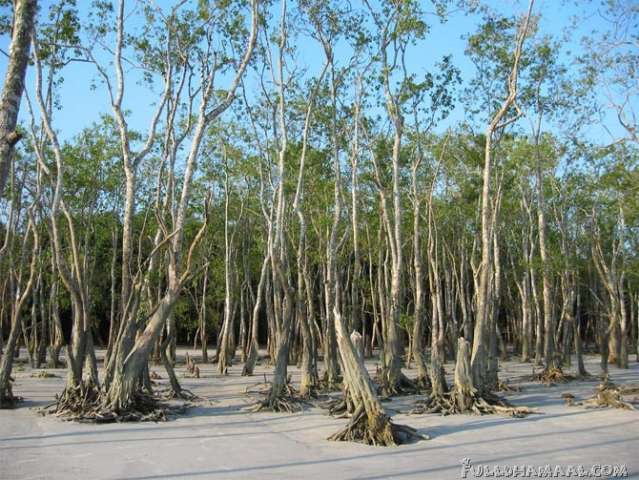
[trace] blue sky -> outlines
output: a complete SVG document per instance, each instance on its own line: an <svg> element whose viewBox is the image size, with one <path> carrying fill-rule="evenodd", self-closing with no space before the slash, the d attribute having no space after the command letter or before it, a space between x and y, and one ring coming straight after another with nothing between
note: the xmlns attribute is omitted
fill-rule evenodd
<svg viewBox="0 0 639 480"><path fill-rule="evenodd" d="M97 77L94 65L76 62L65 67L63 75L65 80L60 90L62 109L55 113L55 126L63 139L69 139L98 119L100 115L111 111L106 90L100 86L94 91L90 86ZM474 68L464 53L466 43L463 37L476 31L481 19L478 15L467 15L459 11L450 15L447 22L443 24L431 17L426 18L431 28L428 36L411 49L408 57L410 69L417 73L423 73L433 68L434 63L444 55L452 54L455 65L461 70L462 77L465 83L474 75ZM556 36L564 35L573 15L578 15L583 19L576 28L569 30L573 40L565 47L573 52L579 51L579 39L590 31L602 28L603 23L596 11L597 2L550 0L537 0L534 11L541 16L541 31ZM125 73L130 80L126 85L124 107L130 111L130 123L133 128L145 131L152 111L152 103L158 96L150 93L146 87L136 84L136 71L129 70ZM309 39L304 39L297 44L297 61L309 68L309 75L320 68L324 56L316 43ZM527 1L509 0L494 0L486 3L493 9L508 14L525 12ZM460 101L447 122L439 128L465 120L465 113ZM595 139L604 133L600 127L592 127L587 134ZM0 58L0 76L4 78L6 67L6 58L3 54ZM0 48L8 52L9 36L1 36ZM24 121L28 119L28 111L23 100L20 117ZM89 5L89 0L77 0L82 12ZM29 72L27 81L28 89L33 89L33 73ZM160 5L169 7L172 3L168 0L156 0ZM613 132L618 131L614 119L609 119ZM571 58L563 53L564 61L569 62ZM41 5L47 6L49 1L41 0ZM338 58L338 62L346 62L347 58ZM427 10L429 3L424 3Z"/></svg>

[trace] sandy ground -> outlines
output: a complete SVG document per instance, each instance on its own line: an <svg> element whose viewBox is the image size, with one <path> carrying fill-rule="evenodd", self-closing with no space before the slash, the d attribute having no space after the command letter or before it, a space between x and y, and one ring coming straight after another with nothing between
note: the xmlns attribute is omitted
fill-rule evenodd
<svg viewBox="0 0 639 480"><path fill-rule="evenodd" d="M614 464L627 466L628 478L639 478L639 411L589 410L564 405L560 394L571 391L579 400L592 394L597 381L583 381L549 387L527 382L532 366L506 362L502 366L500 376L523 388L522 392L507 395L513 403L533 407L544 413L523 419L465 415L446 417L435 415L406 415L416 397L404 397L385 404L396 422L408 424L431 436L431 440L393 448L370 447L357 444L328 442L325 438L345 424L345 420L329 418L320 408L311 407L298 414L248 413L241 409L255 401L244 391L260 382L270 372L261 365L253 377L240 377L241 365L232 366L228 376L220 376L212 365L201 366L201 379L185 378L183 367L177 368L183 385L205 399L184 415L164 423L92 425L73 423L39 415L35 409L48 403L63 386L64 370L49 370L60 377L46 379L32 378L30 369L21 365L16 373L15 391L26 399L20 408L10 411L0 409L0 479L118 479L141 480L178 478L211 479L427 479L461 478L461 460L468 457L474 465L573 465ZM610 369L614 382L639 384L639 364L633 361L629 370ZM599 373L596 357L587 357L587 368L592 373ZM153 367L162 377L167 378L161 367ZM405 370L410 377L415 371ZM292 368L294 382L297 371Z"/></svg>

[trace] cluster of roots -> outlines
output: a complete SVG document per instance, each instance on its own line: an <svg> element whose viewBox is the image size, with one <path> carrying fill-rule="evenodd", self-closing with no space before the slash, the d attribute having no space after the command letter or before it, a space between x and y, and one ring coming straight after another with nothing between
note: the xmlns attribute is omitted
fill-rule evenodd
<svg viewBox="0 0 639 480"><path fill-rule="evenodd" d="M561 368L557 367L553 367L551 368L542 370L541 372L533 372L531 380L534 381L540 382L546 385L552 385L564 383L567 383L576 379L576 377L572 375L564 373Z"/></svg>
<svg viewBox="0 0 639 480"><path fill-rule="evenodd" d="M294 413L302 411L307 402L291 384L289 378L278 396L272 399L272 387L270 383L263 384L259 384L257 389L247 389L246 394L256 394L266 397L248 408L248 411L253 412L270 411L275 412Z"/></svg>
<svg viewBox="0 0 639 480"><path fill-rule="evenodd" d="M358 408L353 415L346 427L329 437L328 440L337 441L345 441L356 442L374 446L394 446L420 440L428 440L428 436L419 434L416 430L408 426L395 424L390 419L386 414L380 414L370 419L363 408Z"/></svg>
<svg viewBox="0 0 639 480"><path fill-rule="evenodd" d="M326 409L330 415L336 418L350 418L355 410L355 406L351 396L346 387L342 396L333 398L321 403L319 407Z"/></svg>
<svg viewBox="0 0 639 480"><path fill-rule="evenodd" d="M574 402L574 396L565 394L563 397L569 406L583 406L586 408L615 408L629 410L636 410L639 403L639 399L636 398L631 401L624 400L623 395L635 393L639 393L639 387L626 387L618 386L611 382L606 378L602 383L598 385L593 396L581 402Z"/></svg>
<svg viewBox="0 0 639 480"><path fill-rule="evenodd" d="M467 414L485 415L494 414L508 417L521 418L525 417L530 414L540 413L525 406L519 407L513 405L503 398L488 392L480 395L475 389L469 391L465 391L454 388L449 392L437 395L430 395L425 399L416 402L415 406L409 413L416 414L437 413L442 415Z"/></svg>
<svg viewBox="0 0 639 480"><path fill-rule="evenodd" d="M410 379L402 373L398 377L393 383L389 382L386 376L382 371L375 377L374 382L377 386L377 392L383 401L391 397L412 395L419 394L422 390L417 382Z"/></svg>
<svg viewBox="0 0 639 480"><path fill-rule="evenodd" d="M341 389L343 380L340 376L335 380L330 380L326 371L324 373L317 383L316 390L319 393L327 393L334 392Z"/></svg>
<svg viewBox="0 0 639 480"><path fill-rule="evenodd" d="M184 388L177 390L173 388L170 388L162 392L161 396L165 399L170 400L174 400L195 401L202 399L196 395L189 390Z"/></svg>
<svg viewBox="0 0 639 480"><path fill-rule="evenodd" d="M46 415L53 415L64 420L75 421L85 423L145 422L149 421L158 422L167 420L169 414L183 413L185 406L173 407L161 404L153 395L141 392L136 393L129 408L117 410L106 407L104 402L103 395L97 387L91 383L84 383L74 387L67 387L61 394L56 396L56 402L42 409L41 414Z"/></svg>

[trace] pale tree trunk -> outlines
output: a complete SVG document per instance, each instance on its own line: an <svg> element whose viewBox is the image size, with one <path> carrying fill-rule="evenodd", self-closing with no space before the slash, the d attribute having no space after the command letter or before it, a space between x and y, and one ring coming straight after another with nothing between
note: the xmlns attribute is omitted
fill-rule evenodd
<svg viewBox="0 0 639 480"><path fill-rule="evenodd" d="M387 194L382 185L380 169L375 153L371 150L371 158L375 168L375 173L380 202L382 226L380 226L379 237L378 286L379 291L383 338L382 359L382 382L386 394L392 395L400 392L402 383L406 383L407 379L403 375L401 370L402 360L402 349L399 336L399 325L401 304L401 286L403 267L401 224L402 211L401 206L401 194L399 182L400 172L399 160L403 125L403 119L397 115L395 122L395 130L392 154L392 212L388 203ZM387 239L388 247L386 254L390 253L390 285L387 286L386 261L382 262L382 238ZM385 292L391 292L388 297ZM393 107L388 107L391 112Z"/></svg>
<svg viewBox="0 0 639 480"><path fill-rule="evenodd" d="M617 365L621 368L628 369L628 339L629 323L628 312L626 304L624 292L625 276L623 269L619 277L617 291L618 289L620 314L619 335L620 344Z"/></svg>
<svg viewBox="0 0 639 480"><path fill-rule="evenodd" d="M359 240L358 200L357 195L359 187L358 180L358 162L360 153L359 148L359 131L362 84L361 76L357 77L357 89L355 105L353 141L350 160L351 166L351 221L353 252L353 278L351 284L351 324L353 329L357 331L362 331L362 345L366 343L366 338L363 327L361 286L363 282L360 257Z"/></svg>
<svg viewBox="0 0 639 480"><path fill-rule="evenodd" d="M229 207L230 199L228 171L228 164L226 156L226 149L223 145L225 170L224 185L224 246L225 297L224 302L224 316L220 344L220 348L218 352L218 372L226 375L228 367L232 365L235 354L235 349L233 343L233 335L235 326L233 309L232 307L234 300L232 293L236 287L232 274L234 251L234 239L237 228L234 229L232 233L229 230Z"/></svg>
<svg viewBox="0 0 639 480"><path fill-rule="evenodd" d="M207 318L207 303L208 281L209 264L207 263L204 273L201 300L200 319L199 332L201 349L202 363L208 363L208 341Z"/></svg>
<svg viewBox="0 0 639 480"><path fill-rule="evenodd" d="M339 293L336 289L339 274L336 259L338 248L338 232L342 206L341 197L341 169L339 155L339 141L337 129L337 85L338 81L336 77L332 40L325 36L321 27L317 27L318 35L324 51L330 79L329 85L330 93L330 116L331 156L334 177L333 200L333 217L326 247L326 283L325 288L327 321L326 325L324 350L326 371L325 378L328 388L334 388L338 381L339 371L335 320L334 315L335 309L341 310L338 304L341 300Z"/></svg>
<svg viewBox="0 0 639 480"><path fill-rule="evenodd" d="M350 338L338 308L339 302L335 302L335 308L333 315L335 320L337 341L343 368L344 382L354 406L354 412L351 420L346 428L328 438L332 440L343 441L356 441L372 445L391 446L406 442L414 438L428 438L417 434L413 429L391 423L375 393L375 389L363 362Z"/></svg>
<svg viewBox="0 0 639 480"><path fill-rule="evenodd" d="M634 306L635 318L636 336L636 361L639 362L639 293L637 293L633 299L631 295L631 301Z"/></svg>
<svg viewBox="0 0 639 480"><path fill-rule="evenodd" d="M394 69L398 64L401 45L405 41L390 41L397 30L391 32L390 28L402 13L401 4L394 5L389 12L389 17L382 20L369 3L365 2L378 29L379 37L379 47L378 52L381 71L381 78L387 115L392 125L393 141L391 160L391 180L390 199L381 179L380 169L375 152L371 150L377 186L380 198L382 221L386 233L391 255L391 267L390 296L388 304L388 316L382 315L384 334L382 384L386 394L400 393L402 384L410 383L401 371L403 347L400 338L400 319L402 303L402 284L404 269L402 234L402 190L400 186L400 157L404 127L404 119L401 108L400 92L392 92L391 78ZM390 55L394 60L389 63L389 49L392 48Z"/></svg>
<svg viewBox="0 0 639 480"><path fill-rule="evenodd" d="M117 247L118 243L117 226L112 233L112 254L110 270L110 309L109 330L107 348L105 355L105 364L106 366L107 359L110 358L112 350L114 345L117 326L116 322L117 318L116 281L117 255Z"/></svg>
<svg viewBox="0 0 639 480"><path fill-rule="evenodd" d="M51 224L50 230L55 268L70 296L73 319L71 338L71 344L67 346L67 386L66 393L73 396L78 393L76 389L82 385L82 373L85 360L88 326L88 285L86 279L86 255L81 254L76 233L74 220L62 198L64 167L63 154L56 134L51 123L51 114L45 103L42 90L42 65L39 57L37 41L34 34L33 43L33 55L36 77L36 99L43 128L54 156L56 169L54 177L45 160L44 145L36 141L35 120L32 121L32 136L39 168L54 182L52 202L49 213ZM67 242L70 252L70 259L66 259L66 253L60 230L60 213L65 217L68 236ZM58 405L62 406L65 402L66 395L62 395Z"/></svg>
<svg viewBox="0 0 639 480"><path fill-rule="evenodd" d="M200 94L201 100L188 152L180 196L176 207L172 229L174 233L167 236L164 241L169 247L168 286L151 315L146 326L128 353L125 350L130 338L122 337L118 346L120 355L116 368L117 375L113 379L105 395L103 406L109 410L118 411L129 409L135 400L135 395L142 372L147 366L151 350L172 312L183 285L190 275L193 250L203 235L207 218L189 246L185 267L181 266L184 235L184 228L190 197L192 180L195 173L200 148L207 126L217 119L232 104L238 86L254 50L258 28L258 0L252 0L251 5L251 30L242 58L224 98L212 108L208 105L213 97L215 69L211 68L202 81ZM118 47L115 54L118 61L121 54L123 32L124 8L121 1L118 18ZM121 62L116 61L118 77L122 82ZM129 324L134 323L134 319L130 317L126 319ZM134 287L141 288L139 281ZM134 325L129 331L136 330Z"/></svg>
<svg viewBox="0 0 639 480"><path fill-rule="evenodd" d="M415 303L414 310L414 322L412 340L412 352L416 362L417 370L417 384L426 386L433 376L437 376L437 389L443 392L445 388L445 380L441 381L443 377L443 367L441 363L441 346L443 331L435 342L436 335L434 333L432 344L437 346L437 351L431 350L431 366L432 370L429 374L423 354L424 312L423 271L423 265L420 222L421 218L421 197L418 190L418 170L423 160L423 153L420 145L416 156L412 163L411 174L411 181L413 209L413 263L415 283L414 290ZM433 237L436 233L434 229L434 220L432 216L432 209L433 192L444 151L442 148L442 153L437 165L430 187L428 198L428 250L430 267L429 274L429 280L431 287L431 299L433 298L432 279L433 260L432 256L434 245ZM433 309L433 323L432 332L439 332L439 320L436 320L435 309ZM415 124L418 124L417 108L414 107ZM440 389L443 384L444 388Z"/></svg>
<svg viewBox="0 0 639 480"><path fill-rule="evenodd" d="M513 67L509 77L508 86L508 96L490 122L486 131L484 158L483 183L481 198L481 261L479 275L479 286L476 296L476 319L471 362L474 386L481 392L487 388L488 358L490 345L489 326L489 309L491 294L490 289L492 274L492 254L493 216L491 212L491 191L493 135L518 118L521 113L512 118L504 120L510 109L516 102L519 65L523 44L527 34L534 0L530 0L528 12L518 32L513 59Z"/></svg>
<svg viewBox="0 0 639 480"><path fill-rule="evenodd" d="M539 366L543 364L544 326L539 299L537 284L534 268L531 264L530 267L531 290L535 316L534 314L535 322L535 356L534 361L535 365Z"/></svg>
<svg viewBox="0 0 639 480"><path fill-rule="evenodd" d="M579 293L577 291L576 298L576 308L575 331L574 337L575 347L575 352L577 363L577 372L580 377L584 377L588 375L588 372L586 371L583 359L582 344L582 322L580 316L580 308L581 298Z"/></svg>
<svg viewBox="0 0 639 480"><path fill-rule="evenodd" d="M353 418L355 422L351 421L354 426L358 420L362 423L361 432L353 432L354 429L339 432L328 438L334 440L352 440L375 445L396 445L390 426L390 421L386 415L382 406L375 393L375 388L372 383L363 363L351 341L341 315L336 307L333 314L336 325L336 333L339 351L343 366L344 382L347 386L354 408Z"/></svg>
<svg viewBox="0 0 639 480"><path fill-rule="evenodd" d="M39 310L42 332L37 352L38 360L38 369L42 363L46 363L46 357L48 340L51 335L49 328L49 322L47 316L45 288L45 282L43 280L39 282L38 297Z"/></svg>
<svg viewBox="0 0 639 480"><path fill-rule="evenodd" d="M11 42L9 50L9 56L5 78L0 99L0 198L3 194L9 174L11 161L16 143L20 140L21 136L16 129L20 105L24 87L24 83L28 62L33 30L35 25L37 9L37 0L15 0Z"/></svg>
<svg viewBox="0 0 639 480"><path fill-rule="evenodd" d="M324 287L325 306L326 318L324 332L324 343L323 347L325 372L324 373L324 380L328 388L331 389L337 385L339 374L337 359L338 352L337 351L335 324L332 312L336 300L331 291L334 287L335 281L334 277L336 273L331 265L334 265L333 253L330 250L330 239L328 240L326 252L327 258L325 270L326 276Z"/></svg>
<svg viewBox="0 0 639 480"><path fill-rule="evenodd" d="M286 108L284 68L284 57L287 46L287 2L284 0L281 4L277 75L269 54L268 62L278 87L278 101L277 114L279 121L279 138L277 170L278 183L276 190L273 234L269 237L268 256L271 262L272 280L272 303L274 307L273 329L271 341L275 354L271 358L274 363L274 369L270 392L265 400L256 405L257 409L265 408L277 411L289 409L285 399L288 382L287 372L291 332L295 303L293 290L290 284L288 258L288 246L284 236L286 200L285 182L286 178L286 157L288 146L288 135L286 119Z"/></svg>
<svg viewBox="0 0 639 480"><path fill-rule="evenodd" d="M529 362L531 357L533 332L533 315L531 305L531 279L530 272L533 256L532 240L533 230L531 222L528 222L528 232L522 236L522 254L524 261L520 292L522 313L522 341L521 362Z"/></svg>
<svg viewBox="0 0 639 480"><path fill-rule="evenodd" d="M259 315L264 294L264 287L266 282L266 278L268 274L268 267L270 262L270 258L267 253L263 261L254 304L252 312L251 325L251 332L247 358L241 375L252 375L258 359L258 351L259 347L258 340Z"/></svg>
<svg viewBox="0 0 639 480"><path fill-rule="evenodd" d="M48 353L49 357L48 364L49 368L59 368L59 355L64 343L62 327L59 314L58 295L58 290L59 280L54 276L51 287L48 304L49 315L52 320L50 328L51 336L49 349ZM54 260L52 257L52 272L56 272L55 267Z"/></svg>
<svg viewBox="0 0 639 480"><path fill-rule="evenodd" d="M402 214L401 199L401 191L399 182L400 172L400 160L401 142L403 127L403 120L398 114L394 121L395 129L395 136L393 145L392 164L392 171L393 221L393 227L390 240L394 248L391 276L390 313L386 330L386 338L387 350L385 380L390 390L396 390L402 379L401 364L402 348L399 336L399 322L400 324L403 266L403 253L401 225Z"/></svg>
<svg viewBox="0 0 639 480"><path fill-rule="evenodd" d="M240 361L245 364L247 352L247 322L245 313L245 308L248 301L248 295L246 286L246 282L240 291L240 303L239 301L240 311L239 341L238 345L240 352Z"/></svg>
<svg viewBox="0 0 639 480"><path fill-rule="evenodd" d="M575 326L576 281L575 274L570 265L570 258L569 241L567 227L564 214L556 211L556 218L559 229L560 237L560 246L561 252L564 262L562 275L560 280L561 284L562 304L560 322L563 326L562 351L563 364L567 366L571 366L571 345L574 336L578 335ZM573 343L578 344L578 340L575 338Z"/></svg>
<svg viewBox="0 0 639 480"><path fill-rule="evenodd" d="M300 384L300 395L307 398L313 395L319 381L316 365L316 346L313 333L314 312L310 286L310 276L308 272L306 249L306 221L302 206L304 191L304 173L309 132L315 99L331 60L327 59L321 73L310 95L306 110L304 128L302 134L302 149L296 189L293 204L293 209L297 215L300 228L297 252L297 288L295 298L295 314L301 329L302 341L301 375Z"/></svg>
<svg viewBox="0 0 639 480"><path fill-rule="evenodd" d="M538 129L535 139L536 149L536 181L538 210L537 208L539 250L541 262L542 280L542 290L545 337L544 350L544 367L547 372L557 368L555 356L555 323L552 308L551 275L546 242L546 227L545 204L542 173L541 168L541 161L539 149L539 141L540 129Z"/></svg>
<svg viewBox="0 0 639 480"><path fill-rule="evenodd" d="M592 217L593 230L592 247L592 254L599 277L608 295L608 327L601 326L601 362L602 370L607 374L607 363L616 363L620 367L624 362L627 367L627 347L622 349L622 330L627 344L627 314L624 302L623 288L625 273L624 257L625 239L624 231L625 225L623 209L620 209L619 218L616 228L617 234L613 241L612 250L609 261L604 257L596 216L594 210ZM625 354L625 363L622 357L622 350Z"/></svg>
<svg viewBox="0 0 639 480"><path fill-rule="evenodd" d="M16 297L11 306L11 328L8 340L0 364L0 408L13 407L18 399L13 395L11 374L13 365L15 351L21 330L21 324L22 318L21 311L32 290L38 265L39 249L39 238L36 225L33 218L33 212L29 211L29 223L27 228L22 246L22 257L16 279L16 284L20 293ZM33 243L31 251L31 260L29 270L29 275L26 281L22 284L24 260L27 253L27 242L30 235L33 237Z"/></svg>
<svg viewBox="0 0 639 480"><path fill-rule="evenodd" d="M304 282L303 266L298 272L298 291L296 297L296 316L300 325L302 333L302 359L301 364L300 395L303 397L309 397L314 394L314 390L318 384L318 377L315 359L315 347L311 325L313 320L310 316L310 310L304 306L305 295L302 286Z"/></svg>
<svg viewBox="0 0 639 480"><path fill-rule="evenodd" d="M635 360L639 363L639 294L635 294L629 293L629 299L631 307L631 311L630 318L634 323L636 339L635 340L635 353L636 357Z"/></svg>
<svg viewBox="0 0 639 480"><path fill-rule="evenodd" d="M137 309L140 300L134 297L137 293L133 284L133 230L137 185L137 171L140 164L151 150L155 139L156 128L160 117L167 103L171 89L171 81L170 77L173 72L173 64L165 65L167 72L164 79L163 93L151 118L148 134L140 151L134 154L131 148L129 127L123 109L125 86L122 52L125 46L125 0L120 0L117 7L116 40L114 51L115 89L111 88L111 81L104 67L89 52L89 58L95 65L108 89L112 109L118 130L125 182L121 255L121 286L119 306L119 326L113 347L106 360L105 385L108 389L113 377L123 375L125 361L134 345L137 331ZM171 36L168 37L167 48L173 43ZM168 130L172 130L172 125L167 125Z"/></svg>
<svg viewBox="0 0 639 480"><path fill-rule="evenodd" d="M464 337L467 341L472 343L473 338L472 311L472 303L469 299L470 295L468 292L469 286L466 276L468 272L466 254L466 248L462 239L460 243L460 248L459 279L459 291L463 322L463 333Z"/></svg>
<svg viewBox="0 0 639 480"><path fill-rule="evenodd" d="M428 381L428 372L425 360L423 354L424 312L423 271L422 248L420 238L421 227L420 222L421 213L420 208L421 204L417 189L417 169L419 164L417 161L413 163L412 174L413 202L413 257L415 281L415 295L414 318L412 345L412 351L415 359L417 370L417 382L421 385L426 385Z"/></svg>
<svg viewBox="0 0 639 480"><path fill-rule="evenodd" d="M497 215L500 201L496 201L494 208L495 213L494 215L492 240L493 248L493 253L492 258L494 263L493 272L493 282L491 290L491 301L489 315L489 321L490 341L487 379L489 389L496 389L498 385L498 374L499 348L502 347L505 351L505 346L502 341L501 332L498 325L499 306L501 291L501 266L499 258L500 256L497 229Z"/></svg>
<svg viewBox="0 0 639 480"><path fill-rule="evenodd" d="M431 356L429 377L432 389L432 396L441 398L448 389L445 378L443 366L444 360L444 344L445 334L444 317L441 280L439 273L440 257L432 201L436 175L432 183L428 200L428 247L429 275L429 281L431 305Z"/></svg>

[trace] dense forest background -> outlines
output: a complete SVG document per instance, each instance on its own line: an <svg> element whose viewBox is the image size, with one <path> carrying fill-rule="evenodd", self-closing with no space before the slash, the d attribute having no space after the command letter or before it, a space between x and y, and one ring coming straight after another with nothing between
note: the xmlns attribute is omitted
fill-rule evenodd
<svg viewBox="0 0 639 480"><path fill-rule="evenodd" d="M576 361L583 375L582 352L600 353L604 372L609 362L625 367L634 351L639 359L638 194L639 8L635 1L569 2L326 1L151 1L37 1L2 1L4 48L7 79L12 71L21 20L32 26L24 46L26 80L16 128L7 130L19 139L2 150L0 284L0 338L5 344L3 397L10 397L10 358L22 343L33 365L57 365L64 345L70 388L88 376L102 388L111 408L125 408L148 372L148 361L163 361L170 371L177 343L201 348L201 362L216 361L222 374L238 354L250 375L262 346L275 367L271 408L285 383L287 363L303 364L302 392L337 383L349 361L345 348L361 348L362 356L380 356L382 390L394 395L409 387L401 366L417 364L417 384L447 390L440 364L457 356L460 337L469 342L474 386L481 391L498 386L498 360L515 356L552 374ZM450 54L440 32L451 31L465 43L463 59ZM97 347L106 349L104 378L98 375ZM361 346L339 343L354 330L361 334ZM566 25L543 29L565 8ZM92 98L72 91L90 85ZM462 32L455 19L474 28Z"/></svg>

